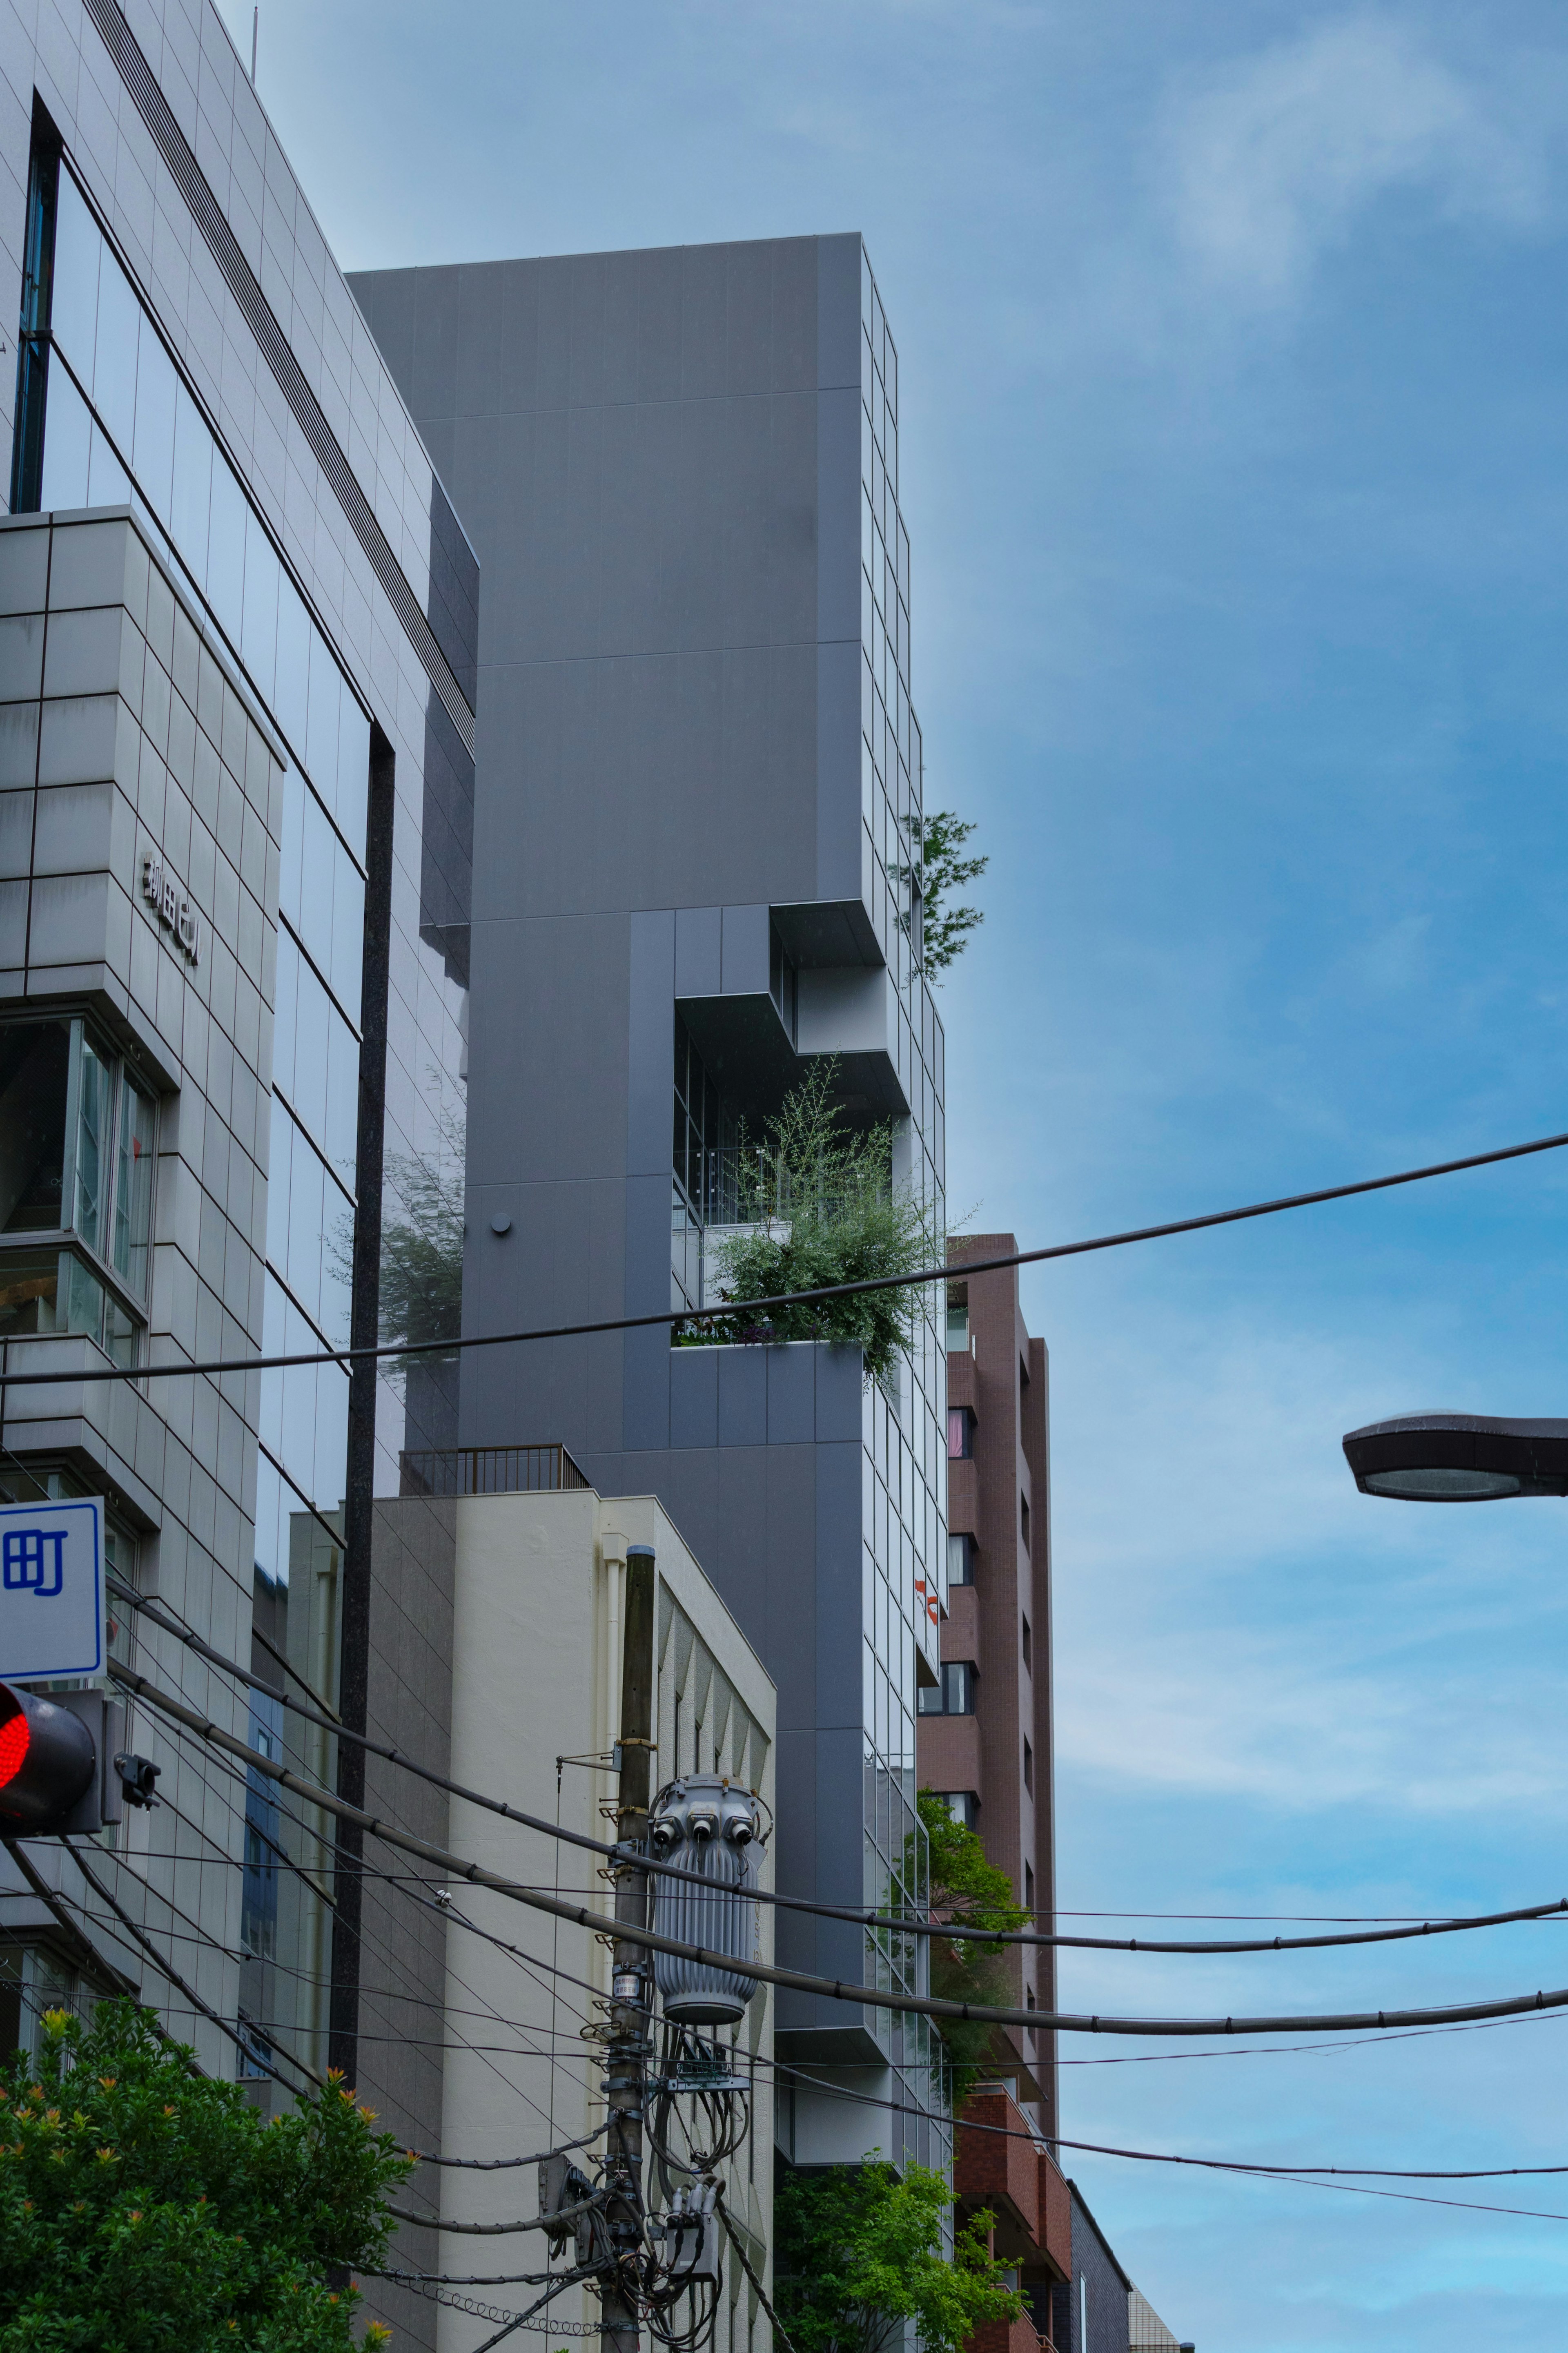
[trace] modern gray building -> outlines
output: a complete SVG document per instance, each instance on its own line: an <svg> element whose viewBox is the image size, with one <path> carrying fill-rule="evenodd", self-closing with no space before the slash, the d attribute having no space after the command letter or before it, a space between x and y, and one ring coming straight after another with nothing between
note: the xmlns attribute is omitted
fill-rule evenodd
<svg viewBox="0 0 1568 2353"><path fill-rule="evenodd" d="M440 1547L372 1556L375 1496L398 1492L400 1455L456 1439L452 1368L404 1375L338 1367L44 1387L29 1377L336 1349L392 1332L439 1337L460 1217L477 605L474 554L209 0L32 0L0 16L0 233L11 491L0 543L0 1489L106 1499L119 1657L219 1724L359 1790L363 1753L300 1730L135 1606L358 1725L443 1762L447 1702ZM129 1744L161 1766L158 1810L128 1814L81 1869L57 1841L36 1848L32 1879L0 1872L0 2030L28 2042L44 2002L134 1988L195 2043L205 2068L268 2088L333 2060L349 2067L395 2130L429 2147L428 2000L439 2017L441 1924L413 1914L398 1936L362 1897L359 1861L139 1701Z"/></svg>
<svg viewBox="0 0 1568 2353"><path fill-rule="evenodd" d="M464 1327L477 1335L666 1311L712 1298L715 1241L734 1220L737 1135L758 1135L801 1074L830 1059L837 1103L851 1124L896 1123L895 1168L940 1227L943 1180L942 1034L921 962L921 736L910 697L910 551L899 507L898 356L861 238L847 235L374 273L350 281L436 463L475 534L481 569ZM778 1685L779 1885L834 1904L919 1897L924 1847L914 1812L916 1683L935 1681L945 1572L944 1364L933 1294L900 1381L866 1387L858 1353L816 1345L676 1345L659 1326L466 1356L459 1419L465 1448L563 1442L601 1493L658 1494L742 1624ZM814 2091L806 2076L843 2069L864 2092L927 2112L935 2105L925 2025L785 1994L778 2020L783 2147L799 2164L862 2155L868 2137L930 2158L943 2145L930 2123ZM915 1983L915 1956L870 1950L854 1926L781 1914L778 1952L791 1965L855 1980L869 1966Z"/></svg>

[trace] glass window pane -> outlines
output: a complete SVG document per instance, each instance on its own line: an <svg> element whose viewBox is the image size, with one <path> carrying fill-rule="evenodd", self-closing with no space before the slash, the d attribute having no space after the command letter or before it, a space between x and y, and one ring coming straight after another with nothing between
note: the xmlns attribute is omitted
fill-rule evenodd
<svg viewBox="0 0 1568 2353"><path fill-rule="evenodd" d="M329 1081L327 1095L327 1132L324 1139L329 1160L351 1192L356 1186L359 1050L350 1032L334 1012L329 1029Z"/></svg>
<svg viewBox="0 0 1568 2353"><path fill-rule="evenodd" d="M337 819L346 839L363 860L364 856L370 744L370 724L352 694L345 689L342 695L338 762Z"/></svg>
<svg viewBox="0 0 1568 2353"><path fill-rule="evenodd" d="M179 384L174 367L159 338L149 330L142 337L139 359L132 465L142 491L156 517L167 526L170 517Z"/></svg>
<svg viewBox="0 0 1568 2353"><path fill-rule="evenodd" d="M0 1026L0 1231L13 1233L58 1229L62 1222L62 1188L69 1057L69 1030L64 1023Z"/></svg>
<svg viewBox="0 0 1568 2353"><path fill-rule="evenodd" d="M122 506L131 502L131 491L128 478L101 428L95 422L91 438L87 502L93 506Z"/></svg>
<svg viewBox="0 0 1568 2353"><path fill-rule="evenodd" d="M241 648L244 660L267 702L270 703L274 693L280 567L275 551L254 514L247 515L245 564L244 607Z"/></svg>
<svg viewBox="0 0 1568 2353"><path fill-rule="evenodd" d="M360 1017L363 952L363 881L338 844L334 843L335 871L331 964L328 974L335 992L351 1018L357 1024Z"/></svg>
<svg viewBox="0 0 1568 2353"><path fill-rule="evenodd" d="M207 546L206 593L224 629L235 642L239 640L243 607L247 506L238 484L226 461L215 453L212 466L211 503Z"/></svg>
<svg viewBox="0 0 1568 2353"><path fill-rule="evenodd" d="M325 806L335 813L337 802L337 770L342 691L342 676L320 637L312 633L310 670L310 701L307 739L304 751L305 765Z"/></svg>
<svg viewBox="0 0 1568 2353"><path fill-rule="evenodd" d="M62 365L51 365L48 375L40 503L43 511L77 509L89 504L89 477L91 423L89 412Z"/></svg>
<svg viewBox="0 0 1568 2353"><path fill-rule="evenodd" d="M84 384L91 385L93 376L101 236L68 172L59 174L55 237L54 270L49 325ZM54 384L49 386L49 416L52 423Z"/></svg>
<svg viewBox="0 0 1568 2353"><path fill-rule="evenodd" d="M94 404L121 449L130 451L133 437L141 307L129 283L113 258L105 252L100 273L98 331L92 380Z"/></svg>
<svg viewBox="0 0 1568 2353"><path fill-rule="evenodd" d="M291 748L302 758L307 736L310 644L313 629L305 607L291 581L284 575L280 580L279 599L274 712Z"/></svg>
<svg viewBox="0 0 1568 2353"><path fill-rule="evenodd" d="M146 1296L153 1160L154 1102L124 1072L121 1079L115 1191L113 1265L140 1296Z"/></svg>
<svg viewBox="0 0 1568 2353"><path fill-rule="evenodd" d="M205 586L214 447L207 427L184 385L178 387L172 500L168 526L176 546L199 586Z"/></svg>
<svg viewBox="0 0 1568 2353"><path fill-rule="evenodd" d="M79 1071L79 1103L75 1158L75 1203L72 1221L76 1230L93 1250L100 1250L108 1238L100 1234L103 1188L108 1157L110 1073L89 1039L81 1035Z"/></svg>
<svg viewBox="0 0 1568 2353"><path fill-rule="evenodd" d="M58 1250L44 1254L33 1252L6 1252L0 1255L0 1338L9 1339L53 1333L57 1327L58 1292L62 1256Z"/></svg>

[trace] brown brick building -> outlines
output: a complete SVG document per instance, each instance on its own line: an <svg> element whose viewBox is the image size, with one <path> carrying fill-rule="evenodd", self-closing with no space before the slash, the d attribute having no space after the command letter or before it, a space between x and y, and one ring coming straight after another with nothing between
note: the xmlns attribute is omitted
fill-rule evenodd
<svg viewBox="0 0 1568 2353"><path fill-rule="evenodd" d="M1054 1917L1047 1361L1044 1342L1030 1336L1021 1314L1016 1268L965 1277L965 1264L1016 1250L1012 1234L966 1236L951 1241L948 1331L949 1610L942 1630L942 1680L936 1690L922 1693L917 1736L920 1783L943 1792L982 1837L989 1861L1010 1874L1021 1902L1047 1927ZM1054 2035L1011 2031L998 2036L994 2068L1045 2137L1058 2131ZM1054 1957L1049 1948L1022 1948L1014 1962L1016 2006L1055 2009Z"/></svg>

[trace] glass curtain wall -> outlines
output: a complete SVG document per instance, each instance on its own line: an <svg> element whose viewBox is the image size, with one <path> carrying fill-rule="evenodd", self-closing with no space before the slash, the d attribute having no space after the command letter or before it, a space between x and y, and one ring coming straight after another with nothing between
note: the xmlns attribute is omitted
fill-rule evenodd
<svg viewBox="0 0 1568 2353"><path fill-rule="evenodd" d="M277 957L264 1345L266 1353L308 1352L349 1342L371 723L67 166L58 174L47 392L38 495L43 509L132 503L153 524L240 660L293 758L286 773ZM275 1579L287 1579L290 1517L303 1506L338 1527L346 1482L348 1378L329 1366L263 1375L256 1546L258 1564Z"/></svg>
<svg viewBox="0 0 1568 2353"><path fill-rule="evenodd" d="M911 1112L896 1143L895 1176L910 1184L937 1232L943 1228L942 1034L921 965L921 886L922 776L921 732L910 697L910 544L898 506L898 357L869 265L862 257L862 852L865 895L897 990L896 1068ZM864 1398L863 1616L866 1902L926 1911L925 1837L915 1814L917 1645L934 1668L938 1623L946 1588L945 1452L939 1417L945 1404L944 1303L930 1285L921 1290L912 1352L895 1391L873 1386ZM900 2118L905 2154L927 2162L945 2162L948 2139L939 2120L941 2046L926 2021L865 2012L905 2086L903 2096L932 2116ZM921 1990L926 1962L922 1939L872 1939L867 1961L889 1989Z"/></svg>

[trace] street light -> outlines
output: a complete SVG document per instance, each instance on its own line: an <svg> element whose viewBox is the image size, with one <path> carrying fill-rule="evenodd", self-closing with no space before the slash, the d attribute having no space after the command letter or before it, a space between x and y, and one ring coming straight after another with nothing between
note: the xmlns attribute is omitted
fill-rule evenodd
<svg viewBox="0 0 1568 2353"><path fill-rule="evenodd" d="M1342 1441L1348 1462L1362 1493L1403 1500L1444 1503L1497 1500L1523 1495L1568 1496L1568 1419L1511 1419L1464 1414L1428 1413L1373 1423L1347 1434Z"/></svg>

